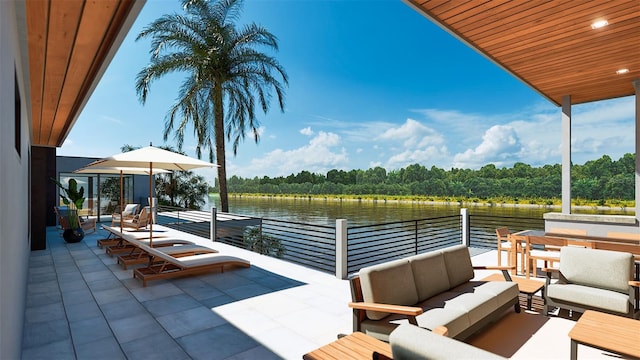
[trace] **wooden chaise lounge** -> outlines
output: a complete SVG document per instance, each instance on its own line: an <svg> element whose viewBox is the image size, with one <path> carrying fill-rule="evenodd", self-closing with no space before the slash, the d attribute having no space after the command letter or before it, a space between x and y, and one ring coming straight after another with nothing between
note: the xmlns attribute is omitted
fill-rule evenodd
<svg viewBox="0 0 640 360"><path fill-rule="evenodd" d="M173 244L175 245L156 247L155 249L171 256L186 256L210 253L216 253L219 251L204 246L192 244ZM149 254L140 248L136 247L126 254L119 255L117 259L118 264L121 264L125 270L131 265L149 263Z"/></svg>
<svg viewBox="0 0 640 360"><path fill-rule="evenodd" d="M223 272L225 266L237 266L246 268L250 267L250 262L246 260L231 256L218 253L210 253L184 256L180 255L172 256L142 243L138 246L149 255L150 261L148 266L134 269L133 274L134 278L139 278L145 287L147 281L172 278L184 276L201 274L217 270Z"/></svg>
<svg viewBox="0 0 640 360"><path fill-rule="evenodd" d="M103 238L102 244L105 249L107 254L112 257L116 254L122 254L131 253L139 248L135 245L128 240L135 239L148 244L150 235L148 231L144 232L127 230L120 231L119 227L112 227L103 225L102 228L110 233L113 237L107 241ZM158 234L154 230L153 240L152 244L156 247L161 247L177 245L193 245L193 242L181 239L169 238L166 235Z"/></svg>

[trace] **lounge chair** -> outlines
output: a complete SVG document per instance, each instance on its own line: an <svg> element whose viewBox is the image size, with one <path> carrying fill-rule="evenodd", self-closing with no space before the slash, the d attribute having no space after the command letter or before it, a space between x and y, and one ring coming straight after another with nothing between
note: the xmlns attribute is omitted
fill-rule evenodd
<svg viewBox="0 0 640 360"><path fill-rule="evenodd" d="M223 272L225 266L231 266L250 267L250 262L239 258L218 253L210 253L195 255L188 255L184 256L178 255L173 256L165 253L156 248L152 248L145 244L141 243L138 246L149 255L150 261L148 266L134 269L133 274L134 278L139 278L142 282L145 288L147 281L172 278L205 273L217 270Z"/></svg>
<svg viewBox="0 0 640 360"><path fill-rule="evenodd" d="M172 244L174 245L156 247L157 250L171 256L186 256L210 253L217 253L217 250L203 246L194 244ZM129 265L149 263L149 254L139 247L134 247L129 253L125 254L119 255L117 259L118 264L122 264L123 268L126 270Z"/></svg>
<svg viewBox="0 0 640 360"><path fill-rule="evenodd" d="M148 225L150 220L149 207L143 207L140 213L134 216L130 219L125 219L121 221L118 218L118 221L112 221L112 227L119 227L121 224L123 228L132 229L138 230L142 228L146 228Z"/></svg>
<svg viewBox="0 0 640 360"><path fill-rule="evenodd" d="M149 246L150 233L134 230L127 230L125 229L121 232L119 227L102 226L104 230L108 231L112 237L109 241L117 240L115 243L108 243L104 245L106 252L109 256L113 256L116 254L123 254L130 253L138 248L137 245L131 244L134 239ZM152 246L157 247L162 247L178 245L193 245L193 242L187 240L171 238L167 238L165 235L157 234L154 230Z"/></svg>
<svg viewBox="0 0 640 360"><path fill-rule="evenodd" d="M112 214L112 226L119 224L120 220L121 215L123 219L128 220L133 220L137 214L139 208L139 204L127 204L124 208L121 214L118 210Z"/></svg>

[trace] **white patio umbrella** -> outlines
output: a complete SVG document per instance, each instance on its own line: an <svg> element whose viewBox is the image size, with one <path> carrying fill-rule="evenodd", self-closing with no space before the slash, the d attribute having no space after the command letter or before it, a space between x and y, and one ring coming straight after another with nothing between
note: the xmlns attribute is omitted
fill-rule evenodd
<svg viewBox="0 0 640 360"><path fill-rule="evenodd" d="M72 173L89 174L119 174L120 176L120 230L123 231L123 198L124 200L123 191L123 174L132 175L149 175L152 179L153 174L168 173L172 171L157 168L153 169L151 174L149 168L127 167L99 167L84 167L74 171Z"/></svg>
<svg viewBox="0 0 640 360"><path fill-rule="evenodd" d="M152 182L153 169L159 169L185 171L205 167L213 167L217 165L173 152L151 146L135 150L118 154L98 160L86 166L85 168L125 167L144 168L149 168L150 205L150 209L153 210ZM150 222L150 238L149 245L152 247L153 222Z"/></svg>

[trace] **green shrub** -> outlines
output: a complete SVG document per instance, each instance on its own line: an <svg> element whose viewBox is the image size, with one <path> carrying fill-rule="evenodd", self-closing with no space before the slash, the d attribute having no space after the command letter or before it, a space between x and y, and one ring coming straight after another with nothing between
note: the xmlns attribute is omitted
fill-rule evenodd
<svg viewBox="0 0 640 360"><path fill-rule="evenodd" d="M280 258L285 254L285 248L279 239L269 235L263 235L260 226L245 227L243 238L245 248L263 255L274 256Z"/></svg>

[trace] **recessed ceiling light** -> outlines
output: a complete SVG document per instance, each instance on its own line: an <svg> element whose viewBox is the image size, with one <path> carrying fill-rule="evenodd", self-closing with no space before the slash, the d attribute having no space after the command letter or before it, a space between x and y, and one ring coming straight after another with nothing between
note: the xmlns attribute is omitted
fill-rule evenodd
<svg viewBox="0 0 640 360"><path fill-rule="evenodd" d="M600 20L591 24L591 28L594 29L602 28L603 27L608 25L608 21L606 20Z"/></svg>
<svg viewBox="0 0 640 360"><path fill-rule="evenodd" d="M616 74L621 75L619 74L624 74L629 72L629 69L625 68L621 69L620 69L616 71Z"/></svg>

